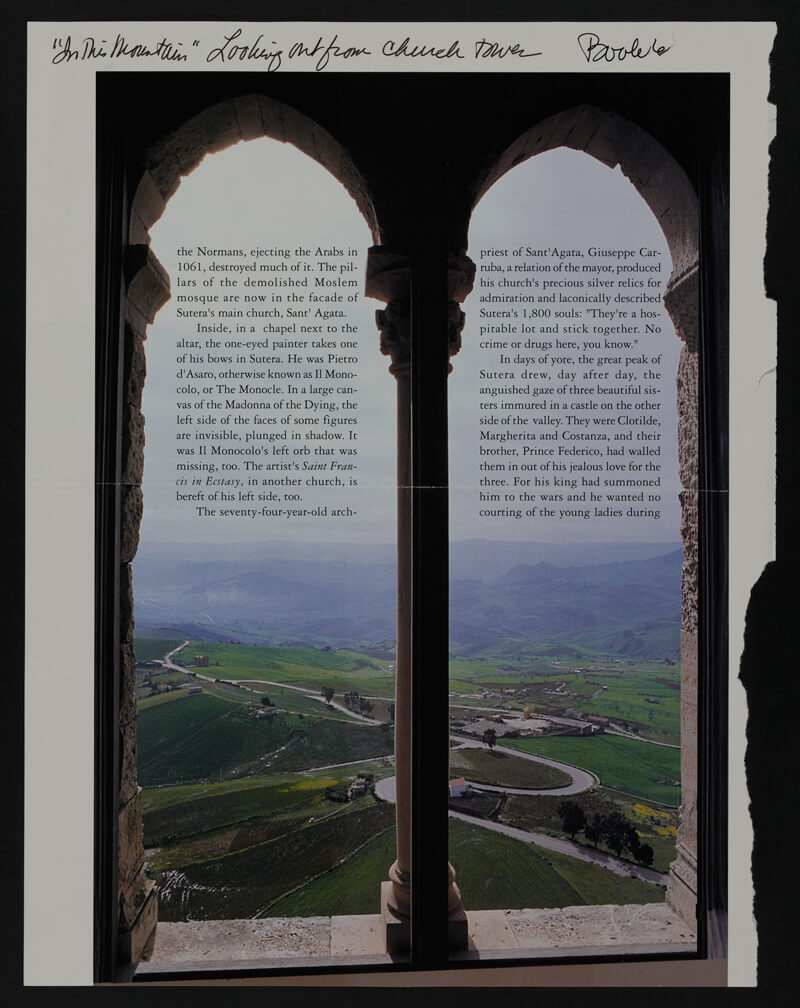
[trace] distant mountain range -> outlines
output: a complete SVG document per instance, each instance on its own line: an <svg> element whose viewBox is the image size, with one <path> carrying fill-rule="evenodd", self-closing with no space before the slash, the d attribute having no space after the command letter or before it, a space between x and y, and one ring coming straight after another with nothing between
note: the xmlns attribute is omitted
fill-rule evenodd
<svg viewBox="0 0 800 1008"><path fill-rule="evenodd" d="M137 633L170 630L210 640L236 640L247 643L357 647L396 638L396 564L393 545L297 544L224 545L144 543L133 565ZM544 643L560 646L566 654L576 647L642 658L677 657L679 649L681 552L675 543L563 545L472 540L451 544L451 649L458 654L478 654L486 650L532 652Z"/></svg>

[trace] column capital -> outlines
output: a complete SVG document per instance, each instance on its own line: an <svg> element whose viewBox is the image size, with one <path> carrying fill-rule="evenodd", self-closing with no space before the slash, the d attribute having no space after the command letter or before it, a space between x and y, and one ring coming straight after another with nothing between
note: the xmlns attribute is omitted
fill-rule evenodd
<svg viewBox="0 0 800 1008"><path fill-rule="evenodd" d="M460 306L469 294L473 288L476 267L474 262L465 254L452 253L448 256L447 265L448 323L448 357L454 357L461 348L461 337L466 317ZM448 365L448 372L452 372L452 365Z"/></svg>
<svg viewBox="0 0 800 1008"><path fill-rule="evenodd" d="M376 324L380 332L380 349L382 354L391 356L392 363L389 369L392 374L407 373L410 367L411 343L409 300L396 298L389 301L385 309L376 309Z"/></svg>
<svg viewBox="0 0 800 1008"><path fill-rule="evenodd" d="M376 310L376 324L381 334L380 348L382 353L392 357L391 374L407 373L410 363L410 312L411 258L404 254L396 253L384 246L372 246L368 253L365 289L366 295L385 302L387 308ZM466 320L460 305L472 290L476 266L467 255L453 253L448 256L446 275L448 357L454 356L461 349L461 334Z"/></svg>
<svg viewBox="0 0 800 1008"><path fill-rule="evenodd" d="M395 252L384 246L373 246L368 251L365 288L366 296L385 302L386 308L376 310L376 325L380 332L380 352L393 358L389 371L396 376L409 373L410 364L410 309L411 261L409 256Z"/></svg>

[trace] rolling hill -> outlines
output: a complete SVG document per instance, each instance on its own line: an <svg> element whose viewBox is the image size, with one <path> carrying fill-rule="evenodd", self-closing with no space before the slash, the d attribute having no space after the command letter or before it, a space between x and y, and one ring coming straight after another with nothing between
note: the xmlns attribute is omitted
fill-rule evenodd
<svg viewBox="0 0 800 1008"><path fill-rule="evenodd" d="M362 647L396 638L396 566L391 545L370 546L289 544L283 543L244 548L181 544L144 544L134 565L137 630L151 633L158 630L211 640L240 640L248 643L348 647ZM681 552L672 544L596 544L592 546L471 541L451 544L450 629L452 652L471 656L505 641L556 647L576 647L639 658L676 658L679 651Z"/></svg>

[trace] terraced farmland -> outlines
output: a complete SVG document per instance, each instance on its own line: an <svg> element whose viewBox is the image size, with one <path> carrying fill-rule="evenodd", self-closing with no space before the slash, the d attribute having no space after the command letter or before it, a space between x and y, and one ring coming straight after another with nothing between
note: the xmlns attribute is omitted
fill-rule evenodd
<svg viewBox="0 0 800 1008"><path fill-rule="evenodd" d="M272 916L271 907L276 901L319 875L327 872L373 836L391 826L394 818L393 806L386 804L377 805L369 798L340 808L322 819L302 825L294 823L286 832L238 851L188 864L181 868L153 872L159 889L159 916L161 920L210 920Z"/></svg>

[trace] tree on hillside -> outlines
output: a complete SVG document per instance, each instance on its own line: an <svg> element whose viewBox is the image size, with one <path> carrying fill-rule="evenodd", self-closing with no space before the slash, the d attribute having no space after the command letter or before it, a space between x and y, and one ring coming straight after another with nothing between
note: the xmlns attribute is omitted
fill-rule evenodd
<svg viewBox="0 0 800 1008"><path fill-rule="evenodd" d="M261 698L261 702L262 706L272 706L272 701L268 695L263 695Z"/></svg>
<svg viewBox="0 0 800 1008"><path fill-rule="evenodd" d="M631 825L621 813L615 811L604 817L601 838L612 851L619 857L624 849L629 846Z"/></svg>
<svg viewBox="0 0 800 1008"><path fill-rule="evenodd" d="M639 844L637 851L633 853L635 858L641 865L648 866L652 865L654 858L654 851L650 844Z"/></svg>
<svg viewBox="0 0 800 1008"><path fill-rule="evenodd" d="M586 816L582 807L574 801L568 800L560 803L557 809L559 814L562 818L562 827L564 831L570 835L570 839L574 840L575 833L584 829L587 824Z"/></svg>
<svg viewBox="0 0 800 1008"><path fill-rule="evenodd" d="M482 741L492 749L496 743L497 737L496 731L492 728L487 728L482 735Z"/></svg>
<svg viewBox="0 0 800 1008"><path fill-rule="evenodd" d="M596 849L599 841L603 838L604 821L605 817L596 811L592 822L587 824L584 829L585 836L592 843Z"/></svg>
<svg viewBox="0 0 800 1008"><path fill-rule="evenodd" d="M597 838L603 842L619 857L625 849L629 851L637 861L640 857L642 845L638 834L632 823L617 810L605 816L596 816L594 825L597 830ZM590 838L588 828L585 833L590 839L594 839L594 834Z"/></svg>
<svg viewBox="0 0 800 1008"><path fill-rule="evenodd" d="M327 704L330 705L334 695L334 689L327 686L322 689L321 693L324 697Z"/></svg>

